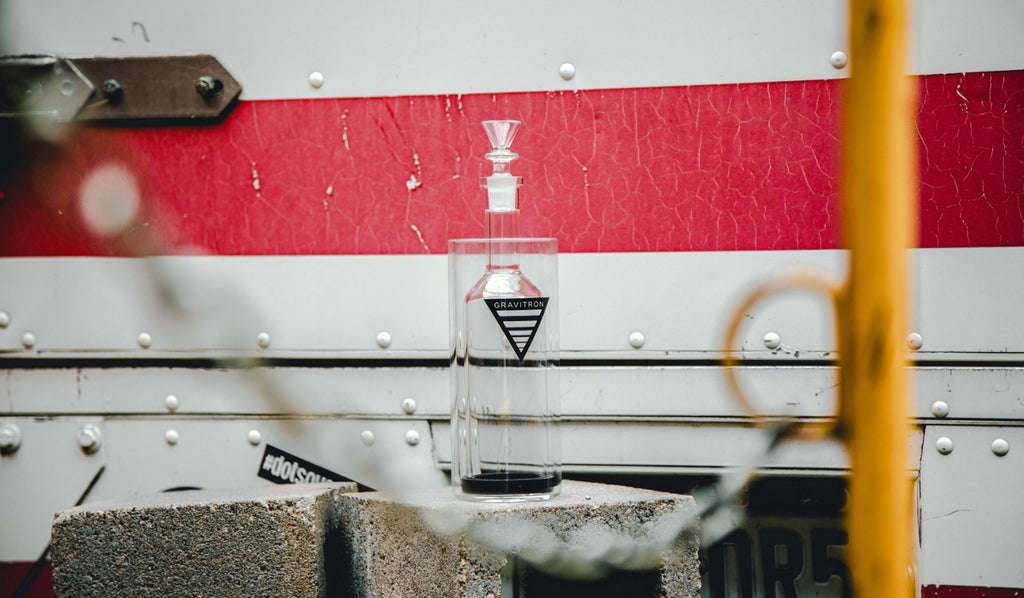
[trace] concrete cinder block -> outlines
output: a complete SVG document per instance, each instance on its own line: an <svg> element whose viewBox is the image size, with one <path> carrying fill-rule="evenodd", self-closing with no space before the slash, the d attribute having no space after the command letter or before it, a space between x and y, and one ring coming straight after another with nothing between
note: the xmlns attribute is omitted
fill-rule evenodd
<svg viewBox="0 0 1024 598"><path fill-rule="evenodd" d="M196 597L267 596L326 598L329 579L324 557L329 531L334 528L335 496L357 490L354 483L335 484L285 485L246 490L173 492L121 501L96 503L59 512L52 526L51 546L56 597L112 597L192 596Z"/></svg>
<svg viewBox="0 0 1024 598"><path fill-rule="evenodd" d="M692 497L608 485L565 481L561 496L549 501L521 503L472 503L455 500L450 488L419 490L400 496L377 492L355 493L353 484L278 486L247 490L179 492L79 507L58 513L51 532L54 582L57 598L104 596L286 597L431 598L540 598L585 595L591 598L610 596L694 598L699 597L698 540L694 527L681 534L682 522L694 521L696 508Z"/></svg>
<svg viewBox="0 0 1024 598"><path fill-rule="evenodd" d="M699 597L700 579L697 554L699 542L695 526L677 537L682 522L695 520L696 507L692 497L609 485L566 481L560 496L549 501L516 503L469 503L455 500L449 488L420 491L399 501L387 493L361 493L336 496L339 534L334 552L339 557L340 576L347 595L371 598L429 597L506 598L588 595L586 596Z"/></svg>

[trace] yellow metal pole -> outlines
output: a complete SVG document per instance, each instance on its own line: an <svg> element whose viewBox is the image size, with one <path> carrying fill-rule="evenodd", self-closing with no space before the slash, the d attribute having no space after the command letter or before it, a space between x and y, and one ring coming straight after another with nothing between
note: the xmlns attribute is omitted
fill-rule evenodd
<svg viewBox="0 0 1024 598"><path fill-rule="evenodd" d="M915 118L916 92L907 67L907 0L850 0L851 78L845 82L841 199L843 243L850 253L848 286L844 289L839 308L842 424L848 436L852 470L848 521L851 574L857 597L909 598L916 594L911 569L914 557L911 483L908 476L909 401L911 392L906 366L908 248L915 244L917 176Z"/></svg>

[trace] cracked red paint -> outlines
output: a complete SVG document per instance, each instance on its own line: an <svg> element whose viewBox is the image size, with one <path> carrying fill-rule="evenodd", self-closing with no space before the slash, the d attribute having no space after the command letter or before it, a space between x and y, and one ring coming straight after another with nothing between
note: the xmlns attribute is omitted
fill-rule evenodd
<svg viewBox="0 0 1024 598"><path fill-rule="evenodd" d="M226 121L214 127L128 128L82 127L70 138L62 155L37 162L28 176L0 191L0 255L116 255L131 253L124 246L89 237L80 224L75 204L78 185L88 170L109 161L121 161L139 175L147 212L125 239L144 249L164 253L199 250L215 254L411 254L446 251L446 239L482 235L485 198L478 184L488 146L479 121L490 118L519 118L525 123L514 147L522 156L513 169L524 176L522 233L558 237L565 252L826 249L839 247L837 159L840 81L810 81L753 84L486 95L242 102ZM1024 71L924 77L921 81L921 247L1024 246Z"/></svg>

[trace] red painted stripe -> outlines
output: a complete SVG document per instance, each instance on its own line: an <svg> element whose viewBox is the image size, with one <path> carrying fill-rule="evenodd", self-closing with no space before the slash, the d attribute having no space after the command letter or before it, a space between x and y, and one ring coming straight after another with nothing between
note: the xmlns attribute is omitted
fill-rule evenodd
<svg viewBox="0 0 1024 598"><path fill-rule="evenodd" d="M514 147L524 156L514 167L523 176L523 234L558 236L563 252L826 249L839 247L837 203L838 112L841 81L813 81L754 84L516 94L243 102L218 126L143 128L81 127L66 141L63 154L37 158L19 180L0 187L0 255L118 255L130 253L124 246L91 236L81 224L76 203L84 175L100 164L119 161L137 173L146 205L142 223L128 239L137 240L141 231L156 252L174 253L192 245L212 254L391 254L444 253L447 238L483 235L484 197L477 184L488 148L479 121L488 118L520 118L525 125ZM921 247L1024 246L1024 71L923 77L921 81Z"/></svg>
<svg viewBox="0 0 1024 598"><path fill-rule="evenodd" d="M1024 597L1024 589L979 587L975 586L952 586L944 585L940 586L931 585L922 587L921 598L1020 598Z"/></svg>

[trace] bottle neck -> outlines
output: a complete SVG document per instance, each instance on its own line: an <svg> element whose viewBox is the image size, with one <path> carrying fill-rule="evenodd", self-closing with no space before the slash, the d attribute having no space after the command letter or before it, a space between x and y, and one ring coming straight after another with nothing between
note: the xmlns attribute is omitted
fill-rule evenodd
<svg viewBox="0 0 1024 598"><path fill-rule="evenodd" d="M514 244L507 241L518 237L519 210L486 210L487 220L488 252L488 270L518 270L519 264L518 256Z"/></svg>

